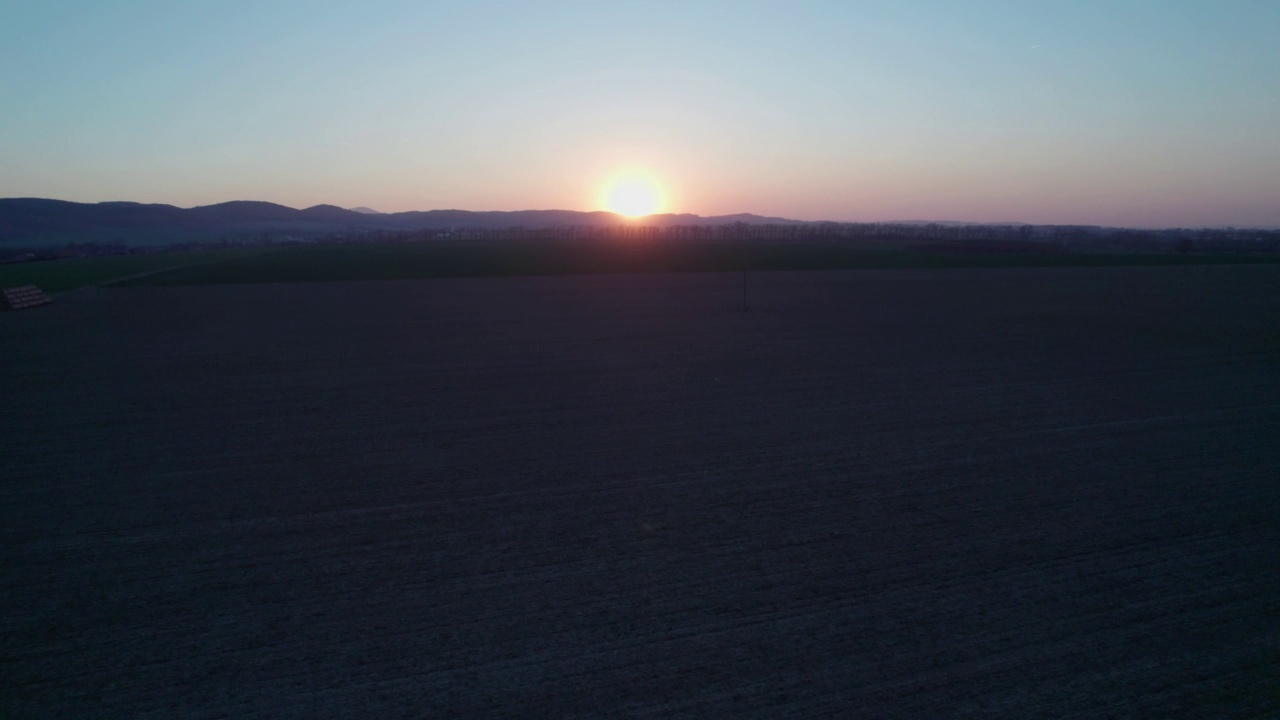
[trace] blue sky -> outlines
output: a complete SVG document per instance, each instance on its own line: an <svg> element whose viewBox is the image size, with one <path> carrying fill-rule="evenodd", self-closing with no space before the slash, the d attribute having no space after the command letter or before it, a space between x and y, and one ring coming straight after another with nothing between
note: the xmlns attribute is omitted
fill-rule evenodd
<svg viewBox="0 0 1280 720"><path fill-rule="evenodd" d="M0 0L0 196L41 196L86 201L124 199L189 206L252 197L300 207L323 202L383 209L596 209L602 183L620 172L642 172L663 187L669 211L715 214L742 212L837 220L937 219L1158 225L1280 224L1280 2L1166 0L1162 2L501 2L204 2Z"/></svg>

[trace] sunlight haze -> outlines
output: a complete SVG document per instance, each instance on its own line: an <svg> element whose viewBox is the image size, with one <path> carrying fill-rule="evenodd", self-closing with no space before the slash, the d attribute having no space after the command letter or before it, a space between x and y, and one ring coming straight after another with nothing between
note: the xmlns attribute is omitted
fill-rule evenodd
<svg viewBox="0 0 1280 720"><path fill-rule="evenodd" d="M664 211L663 195L659 184L653 179L642 174L633 173L620 176L609 182L605 189L603 206L604 210L631 217L640 217Z"/></svg>

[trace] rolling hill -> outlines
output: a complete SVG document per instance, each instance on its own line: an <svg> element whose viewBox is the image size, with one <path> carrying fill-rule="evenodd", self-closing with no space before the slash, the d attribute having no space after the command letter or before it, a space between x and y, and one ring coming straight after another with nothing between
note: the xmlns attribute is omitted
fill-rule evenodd
<svg viewBox="0 0 1280 720"><path fill-rule="evenodd" d="M461 229L501 229L519 227L534 229L570 226L607 226L627 222L623 217L607 212L585 212L564 210L470 211L453 209L391 213L374 213L365 208L353 210L325 204L299 209L262 201L235 201L184 209L171 205L124 202L81 203L39 198L0 198L0 246L33 247L74 243L100 243L134 245L171 244L268 233L314 237L373 230L406 231ZM655 225L711 225L731 223L787 223L796 221L746 214L712 217L684 214L651 215L645 222Z"/></svg>

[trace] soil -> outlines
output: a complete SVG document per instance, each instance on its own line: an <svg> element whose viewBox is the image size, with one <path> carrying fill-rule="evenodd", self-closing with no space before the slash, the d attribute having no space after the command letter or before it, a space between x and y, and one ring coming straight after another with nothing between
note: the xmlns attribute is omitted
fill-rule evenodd
<svg viewBox="0 0 1280 720"><path fill-rule="evenodd" d="M1280 266L1239 266L910 270L752 273L744 311L741 274L707 273L87 289L38 310L0 315L0 517L3 540L1 715L12 718L703 717L1273 717L1280 713Z"/></svg>

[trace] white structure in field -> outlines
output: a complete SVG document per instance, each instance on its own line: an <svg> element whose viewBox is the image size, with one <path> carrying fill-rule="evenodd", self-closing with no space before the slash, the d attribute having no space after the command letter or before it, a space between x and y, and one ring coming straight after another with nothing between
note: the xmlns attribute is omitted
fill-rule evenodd
<svg viewBox="0 0 1280 720"><path fill-rule="evenodd" d="M25 285L2 290L3 301L0 305L0 309L10 309L15 310L28 308L50 303L53 299L34 285Z"/></svg>

